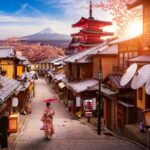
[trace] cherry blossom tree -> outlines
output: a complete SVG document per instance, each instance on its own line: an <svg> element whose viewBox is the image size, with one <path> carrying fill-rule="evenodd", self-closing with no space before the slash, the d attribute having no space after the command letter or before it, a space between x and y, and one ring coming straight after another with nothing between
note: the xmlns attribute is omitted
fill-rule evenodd
<svg viewBox="0 0 150 150"><path fill-rule="evenodd" d="M142 19L142 8L141 6L134 8L130 10L128 10L127 5L128 4L132 3L136 0L102 0L102 1L98 3L94 3L93 6L93 7L97 7L103 10L104 11L109 12L112 16L113 20L116 24L117 26L117 30L116 32L118 36L119 36L125 33L126 30L130 23L138 20Z"/></svg>

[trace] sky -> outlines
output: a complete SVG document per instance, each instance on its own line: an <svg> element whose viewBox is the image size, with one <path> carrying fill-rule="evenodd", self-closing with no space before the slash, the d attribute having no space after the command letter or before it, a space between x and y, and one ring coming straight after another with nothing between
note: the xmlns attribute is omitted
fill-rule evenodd
<svg viewBox="0 0 150 150"><path fill-rule="evenodd" d="M35 33L49 27L53 30L58 33L66 34L70 35L72 33L76 32L77 29L72 29L71 25L76 22L82 17L88 17L89 15L88 7L89 5L89 0L1 0L0 3L0 39L4 39L10 37L19 37ZM101 20L110 21L112 19L110 15L105 12L103 12L98 8L93 8L93 14L94 18ZM93 0L93 2L99 2L99 0Z"/></svg>

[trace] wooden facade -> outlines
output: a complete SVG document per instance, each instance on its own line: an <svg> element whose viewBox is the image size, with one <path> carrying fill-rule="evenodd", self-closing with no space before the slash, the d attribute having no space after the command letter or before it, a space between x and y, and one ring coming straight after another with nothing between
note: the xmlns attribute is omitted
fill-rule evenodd
<svg viewBox="0 0 150 150"><path fill-rule="evenodd" d="M73 63L67 63L66 66L66 73L70 81L74 81L74 80L78 81L87 79L92 77L92 73L93 67L92 63L85 64Z"/></svg>
<svg viewBox="0 0 150 150"><path fill-rule="evenodd" d="M101 69L102 70L103 78L106 78L108 74L113 72L113 66L118 64L118 62L117 55L96 55L94 56L93 57L93 78L97 78L99 70Z"/></svg>

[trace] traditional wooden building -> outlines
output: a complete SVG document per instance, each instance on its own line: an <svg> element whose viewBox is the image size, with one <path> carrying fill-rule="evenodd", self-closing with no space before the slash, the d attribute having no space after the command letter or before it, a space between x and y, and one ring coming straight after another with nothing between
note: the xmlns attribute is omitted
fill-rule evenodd
<svg viewBox="0 0 150 150"><path fill-rule="evenodd" d="M60 73L64 72L64 68L65 64L63 63L63 59L66 57L51 57L47 59L45 59L37 63L38 65L38 71L39 75L43 75L41 76L46 75L48 74L46 73L50 74L49 73L54 70L56 72L60 72Z"/></svg>
<svg viewBox="0 0 150 150"><path fill-rule="evenodd" d="M15 51L11 48L6 48L2 47L1 49L0 47L0 61L1 59L0 64L0 71L3 76L10 78L16 78L17 72L17 68L15 62Z"/></svg>
<svg viewBox="0 0 150 150"><path fill-rule="evenodd" d="M101 43L103 43L103 41L102 37L107 36L111 36L114 34L112 33L103 31L103 29L102 28L107 26L112 25L112 22L105 21L93 19L95 18L92 15L92 3L90 0L89 17L90 18L86 18L82 17L79 21L72 25L73 28L80 27L78 28L83 28L77 33L71 34L72 38L72 40L70 44L69 43L69 48L67 53L70 54L76 53L83 50L99 45Z"/></svg>
<svg viewBox="0 0 150 150"><path fill-rule="evenodd" d="M0 111L0 116L2 116L6 114L9 114L9 116L12 112L13 111L12 106L12 99L14 96L12 95L14 95L16 90L20 85L21 83L19 81L12 79L7 78L2 76L0 76L0 86L1 84L0 91L0 104L1 102Z"/></svg>
<svg viewBox="0 0 150 150"><path fill-rule="evenodd" d="M111 65L109 70L105 75L103 82L104 89L102 92L104 96L104 119L106 126L110 129L114 131L123 132L126 124L130 124L135 122L136 120L136 95L135 91L131 89L130 84L124 87L121 87L120 82L122 76L124 72L129 65L129 64L128 60L132 58L133 59L139 55L142 46L141 42L143 37L139 36L137 37L122 37L113 41L109 43L109 46L113 47L117 46L118 48L118 54L116 58L113 62L116 64L112 65ZM109 91L108 93L105 91Z"/></svg>
<svg viewBox="0 0 150 150"><path fill-rule="evenodd" d="M141 5L143 6L142 12L143 10L143 35L142 46L139 52L139 56L135 58L129 60L129 62L130 64L135 63L137 63L139 68L143 66L143 65L150 64L150 27L149 29L150 23L150 4L148 0L138 0L128 5L128 9L131 9ZM137 122L142 122L144 119L144 115L143 111L150 108L149 102L150 96L145 93L145 84L144 86L138 89L137 92Z"/></svg>
<svg viewBox="0 0 150 150"><path fill-rule="evenodd" d="M126 67L127 69L128 64L128 60L135 57L139 56L142 48L142 36L138 36L134 37L124 36L126 37L121 37L109 43L111 45L117 44L118 46L118 66L117 65L116 68L117 71L117 66L118 68L118 72L119 70L123 72ZM114 67L115 69L115 66Z"/></svg>
<svg viewBox="0 0 150 150"><path fill-rule="evenodd" d="M16 55L16 60L17 64L16 62L17 68L17 77L22 76L23 73L29 71L30 65L30 63L26 57L22 56Z"/></svg>
<svg viewBox="0 0 150 150"><path fill-rule="evenodd" d="M13 106L13 100L16 96L15 93L17 89L20 85L21 83L18 81L14 79L7 78L0 75L0 123L1 121L0 128L0 134L1 132L0 140L0 144L2 148L6 148L7 146L8 136L10 133L17 132L19 128L19 114L14 111L17 107L15 109Z"/></svg>
<svg viewBox="0 0 150 150"><path fill-rule="evenodd" d="M11 48L3 47L4 48L0 48L0 71L1 75L5 76L5 77L17 79L17 77L22 75L23 73L24 72L28 70L30 64L28 60L28 59L23 56L20 56L16 55L16 54L15 50Z"/></svg>
<svg viewBox="0 0 150 150"><path fill-rule="evenodd" d="M72 111L73 112L75 113L80 108L76 109L76 98L79 97L81 98L81 104L83 105L85 99L97 99L98 97L97 93L98 89L97 87L98 83L98 79L97 81L99 71L102 71L104 78L107 74L112 72L112 66L116 64L117 64L117 59L118 49L117 45L116 45L109 47L108 43L103 43L97 46L78 53L65 59L66 65L66 75L68 78L68 82L66 85L68 89L68 100L74 100L68 103L71 103ZM81 110L84 112L83 108Z"/></svg>

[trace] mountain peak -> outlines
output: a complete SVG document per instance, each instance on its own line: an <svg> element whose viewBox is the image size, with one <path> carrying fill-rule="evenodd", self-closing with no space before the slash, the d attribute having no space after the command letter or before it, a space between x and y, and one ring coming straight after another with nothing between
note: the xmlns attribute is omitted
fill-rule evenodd
<svg viewBox="0 0 150 150"><path fill-rule="evenodd" d="M39 34L56 34L56 32L50 28L49 27L39 32Z"/></svg>
<svg viewBox="0 0 150 150"><path fill-rule="evenodd" d="M51 41L49 40L56 41L64 41L68 40L67 41L71 39L70 36L62 34L57 33L50 28L47 28L39 32L26 36L22 37L21 40L34 41Z"/></svg>

